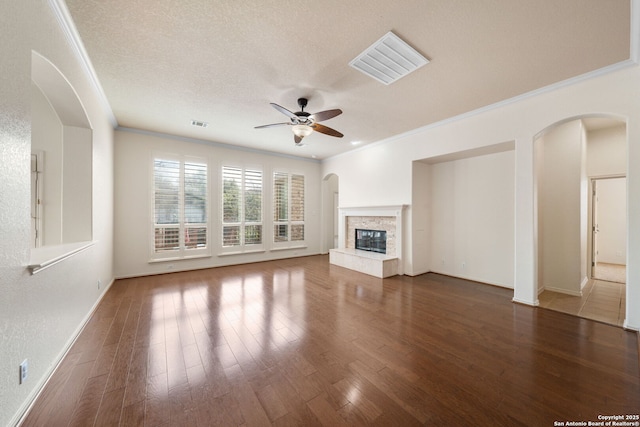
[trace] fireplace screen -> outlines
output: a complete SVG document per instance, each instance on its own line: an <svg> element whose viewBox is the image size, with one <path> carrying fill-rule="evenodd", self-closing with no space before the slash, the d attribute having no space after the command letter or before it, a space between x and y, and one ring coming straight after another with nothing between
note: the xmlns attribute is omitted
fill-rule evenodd
<svg viewBox="0 0 640 427"><path fill-rule="evenodd" d="M355 229L355 248L358 249L386 254L386 231L382 230L375 230Z"/></svg>

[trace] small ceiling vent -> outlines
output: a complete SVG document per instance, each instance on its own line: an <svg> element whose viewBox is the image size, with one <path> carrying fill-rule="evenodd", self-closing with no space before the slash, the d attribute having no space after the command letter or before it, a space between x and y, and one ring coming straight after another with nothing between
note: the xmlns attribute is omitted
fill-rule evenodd
<svg viewBox="0 0 640 427"><path fill-rule="evenodd" d="M429 62L426 58L393 33L389 32L354 59L348 65L375 79L386 85L388 85L392 83L425 65Z"/></svg>
<svg viewBox="0 0 640 427"><path fill-rule="evenodd" d="M196 120L192 120L191 123L192 126L200 127L204 128L208 127L208 123L203 121Z"/></svg>

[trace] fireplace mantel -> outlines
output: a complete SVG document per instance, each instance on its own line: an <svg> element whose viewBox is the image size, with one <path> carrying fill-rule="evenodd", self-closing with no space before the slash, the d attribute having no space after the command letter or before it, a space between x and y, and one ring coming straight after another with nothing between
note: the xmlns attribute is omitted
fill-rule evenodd
<svg viewBox="0 0 640 427"><path fill-rule="evenodd" d="M338 246L334 251L337 252L333 258L335 264L370 274L375 271L372 263L381 262L383 257L385 263L392 259L397 266L393 274L403 274L403 223L404 211L407 205L387 205L381 206L339 207ZM393 252L382 257L373 257L365 251L358 251L348 243L349 241L347 234L349 217L360 217L372 220L376 220L385 221L384 218L393 218L386 223L393 224L388 232L388 240L391 234L393 241L387 240L387 246L393 248ZM346 253L350 258L358 257L363 259L346 264L340 260ZM361 268L362 262L365 265L371 264L370 267ZM356 263L360 267L352 268Z"/></svg>

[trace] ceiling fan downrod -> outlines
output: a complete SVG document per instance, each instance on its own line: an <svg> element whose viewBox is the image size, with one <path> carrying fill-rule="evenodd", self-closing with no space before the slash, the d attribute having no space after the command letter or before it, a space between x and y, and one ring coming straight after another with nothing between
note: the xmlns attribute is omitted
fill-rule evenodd
<svg viewBox="0 0 640 427"><path fill-rule="evenodd" d="M297 102L298 102L299 107L301 108L301 112L304 112L304 108L306 107L308 102L307 98L298 98Z"/></svg>

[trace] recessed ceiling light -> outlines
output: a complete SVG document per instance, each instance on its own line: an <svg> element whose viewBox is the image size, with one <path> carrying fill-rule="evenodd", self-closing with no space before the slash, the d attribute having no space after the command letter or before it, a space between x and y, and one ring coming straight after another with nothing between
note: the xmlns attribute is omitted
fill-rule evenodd
<svg viewBox="0 0 640 427"><path fill-rule="evenodd" d="M426 58L393 33L389 32L373 44L349 63L350 66L373 78L386 85L390 84L423 66L430 62Z"/></svg>
<svg viewBox="0 0 640 427"><path fill-rule="evenodd" d="M361 144L361 141L351 141L351 145L355 145L353 146Z"/></svg>
<svg viewBox="0 0 640 427"><path fill-rule="evenodd" d="M208 127L208 123L203 121L195 120L191 120L191 125L198 127L200 127L204 128Z"/></svg>

